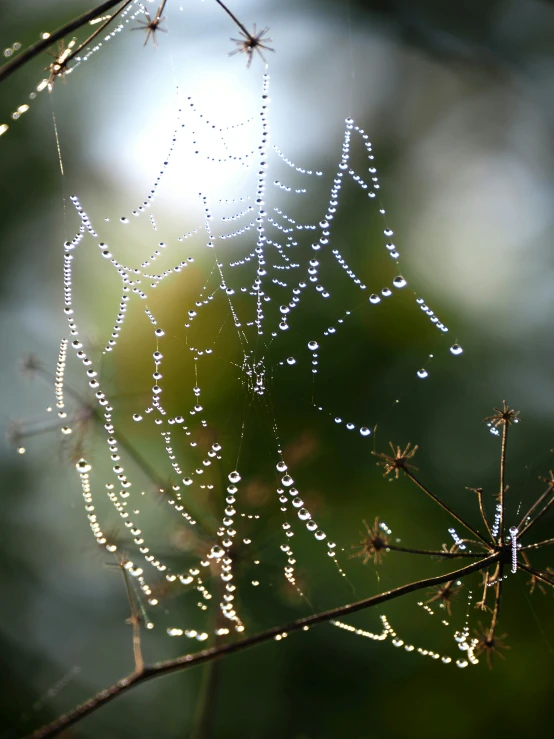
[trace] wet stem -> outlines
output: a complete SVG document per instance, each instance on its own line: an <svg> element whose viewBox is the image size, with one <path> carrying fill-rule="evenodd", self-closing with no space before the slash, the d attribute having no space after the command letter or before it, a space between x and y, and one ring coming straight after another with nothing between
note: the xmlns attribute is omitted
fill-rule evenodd
<svg viewBox="0 0 554 739"><path fill-rule="evenodd" d="M496 552L467 566L445 574L410 583L386 592L350 604L296 620L287 625L274 627L260 633L229 644L218 646L152 665L145 665L140 673L134 672L47 725L30 735L30 739L44 739L55 736L70 726L75 724L107 703L136 686L151 679L212 662L221 658L273 640L284 635L307 630L312 626L333 621L337 618L380 605L413 592L462 578L470 574L487 568L492 564L500 561L503 556L501 552ZM497 603L495 609L496 619L498 616L500 587L497 583ZM494 627L497 622L493 616Z"/></svg>

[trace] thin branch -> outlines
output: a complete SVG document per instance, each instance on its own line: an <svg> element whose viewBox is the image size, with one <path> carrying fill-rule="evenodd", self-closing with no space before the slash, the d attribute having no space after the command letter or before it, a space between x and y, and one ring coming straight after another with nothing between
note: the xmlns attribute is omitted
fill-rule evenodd
<svg viewBox="0 0 554 739"><path fill-rule="evenodd" d="M483 556L483 552L476 553L468 552L452 552L436 550L426 550L407 548L389 544L387 543L384 549L394 551L415 554L433 556L444 558L455 558L462 557L477 558Z"/></svg>
<svg viewBox="0 0 554 739"><path fill-rule="evenodd" d="M235 15L232 12L221 0L216 0L216 1L242 31L245 35L245 36L250 38L251 34Z"/></svg>
<svg viewBox="0 0 554 739"><path fill-rule="evenodd" d="M0 82L6 79L18 69L47 49L55 42L64 38L71 33L77 30L106 11L119 4L122 0L106 0L98 6L69 22L52 33L46 38L42 39L5 64L0 69Z"/></svg>
<svg viewBox="0 0 554 739"><path fill-rule="evenodd" d="M286 626L275 627L233 643L214 647L146 667L141 674L132 673L49 724L42 727L30 735L30 739L46 739L53 737L97 710L102 706L136 686L154 678L210 662L257 645L271 641L280 636L304 630L312 626L322 623L382 604L412 592L449 582L486 568L501 559L503 553L497 552L476 562L454 571L441 575L414 582L357 602L299 619Z"/></svg>
<svg viewBox="0 0 554 739"><path fill-rule="evenodd" d="M554 538L550 538L539 542L521 547L519 551L523 551L527 550L536 549L553 544L554 544Z"/></svg>
<svg viewBox="0 0 554 739"><path fill-rule="evenodd" d="M519 531L519 537L523 531L527 521L531 516L538 506L545 500L548 495L553 489L553 485L550 483L544 493L540 495L530 508L524 515L520 521L517 527Z"/></svg>
<svg viewBox="0 0 554 739"><path fill-rule="evenodd" d="M140 632L140 623L141 619L138 607L129 580L129 574L125 566L125 560L121 559L118 563L122 573L131 612L130 620L133 630L133 651L135 668L134 673L138 675L142 674L144 670L144 661L142 656Z"/></svg>
<svg viewBox="0 0 554 739"><path fill-rule="evenodd" d="M478 498L478 503L481 516L491 540L494 544L494 539L486 514L483 504L483 488L468 488L477 494Z"/></svg>
<svg viewBox="0 0 554 739"><path fill-rule="evenodd" d="M92 41L97 36L110 24L115 20L117 16L131 4L135 0L125 0L120 8L102 23L100 27L67 56L64 62L65 66Z"/></svg>
<svg viewBox="0 0 554 739"><path fill-rule="evenodd" d="M552 497L543 507L523 528L519 533L519 537L523 536L532 526L536 524L539 519L545 514L554 503L554 497ZM547 494L543 494L540 498L538 502L544 500ZM548 493L553 489L551 488L549 489Z"/></svg>
<svg viewBox="0 0 554 739"><path fill-rule="evenodd" d="M539 580L553 587L554 587L554 579L550 578L545 574L538 571L531 567L520 562L518 565L518 567L526 571L533 576Z"/></svg>
<svg viewBox="0 0 554 739"><path fill-rule="evenodd" d="M495 601L491 626L488 635L488 641L492 641L494 638L494 634L497 626L501 600L502 585L503 577L503 562L500 562L498 568L498 573L495 588Z"/></svg>
<svg viewBox="0 0 554 739"><path fill-rule="evenodd" d="M457 514L445 503L422 484L409 469L402 468L406 475L425 493L462 525L488 547L489 547L489 542L474 528Z"/></svg>

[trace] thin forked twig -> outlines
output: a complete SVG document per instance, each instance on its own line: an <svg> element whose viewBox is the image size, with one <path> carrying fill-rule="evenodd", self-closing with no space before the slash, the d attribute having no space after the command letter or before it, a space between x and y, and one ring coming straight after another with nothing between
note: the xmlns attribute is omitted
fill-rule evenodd
<svg viewBox="0 0 554 739"><path fill-rule="evenodd" d="M543 573L535 569L530 566L520 562L518 566L522 569L526 571L534 577L543 582L553 587L554 587L554 579Z"/></svg>
<svg viewBox="0 0 554 739"><path fill-rule="evenodd" d="M519 533L519 537L523 536L548 510L554 502L554 495L532 519L524 525L520 524L521 527ZM549 485L548 489L542 494L526 515L523 521L526 521L538 507L554 489L554 485Z"/></svg>
<svg viewBox="0 0 554 739"><path fill-rule="evenodd" d="M274 627L255 635L230 644L215 647L149 666L145 665L141 674L132 673L64 715L30 735L31 739L48 739L57 735L115 698L125 693L132 688L150 679L200 665L272 640L284 633L288 634L305 630L312 626L322 623L382 604L407 594L464 577L474 572L485 569L503 556L498 552L455 571L408 584L357 602L299 619L286 626Z"/></svg>
<svg viewBox="0 0 554 739"><path fill-rule="evenodd" d="M0 83L29 61L47 49L57 41L63 39L71 33L77 30L106 11L119 4L123 0L105 0L93 9L70 21L56 30L47 37L42 39L9 61L0 68Z"/></svg>
<svg viewBox="0 0 554 739"><path fill-rule="evenodd" d="M134 674L139 675L143 673L145 667L141 649L140 626L141 618L134 593L133 593L129 579L129 574L126 567L126 562L123 557L118 563L122 573L125 585L126 592L129 603L131 614L129 621L131 623L133 631L133 647L134 663L135 667Z"/></svg>
<svg viewBox="0 0 554 739"><path fill-rule="evenodd" d="M479 508L483 522L490 537L492 543L494 543L494 538L484 509L483 500L483 488L466 488L476 493L478 497L478 502Z"/></svg>
<svg viewBox="0 0 554 739"><path fill-rule="evenodd" d="M482 542L486 545L487 549L489 546L489 542L472 526L456 513L445 503L420 482L410 470L404 470L405 474L425 493L456 520Z"/></svg>

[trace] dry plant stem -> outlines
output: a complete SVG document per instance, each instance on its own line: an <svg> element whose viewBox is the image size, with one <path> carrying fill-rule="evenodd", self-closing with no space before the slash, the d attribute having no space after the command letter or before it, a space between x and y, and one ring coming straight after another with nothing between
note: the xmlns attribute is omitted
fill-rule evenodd
<svg viewBox="0 0 554 739"><path fill-rule="evenodd" d="M130 620L133 630L133 650L135 669L133 674L140 675L144 670L144 661L142 655L140 635L140 616L135 597L132 590L129 580L129 576L123 560L118 563L122 573L131 612Z"/></svg>
<svg viewBox="0 0 554 739"><path fill-rule="evenodd" d="M483 552L474 553L468 552L448 552L437 550L426 550L407 548L388 544L382 548L386 551L392 551L423 555L434 556L445 558L456 558L460 557L473 558L478 558L483 556Z"/></svg>
<svg viewBox="0 0 554 739"><path fill-rule="evenodd" d="M483 505L483 495L482 490L476 490L478 498L478 503L481 515L491 541L494 542L494 538L492 534L492 531L489 525Z"/></svg>
<svg viewBox="0 0 554 739"><path fill-rule="evenodd" d="M554 544L554 538L550 538L533 544L522 547L521 547L520 551L524 551L528 550L541 548L545 546L548 546Z"/></svg>
<svg viewBox="0 0 554 739"><path fill-rule="evenodd" d="M56 42L63 39L68 35L84 26L90 21L100 16L105 12L122 2L122 0L106 0L94 8L69 22L50 34L47 38L42 39L9 61L0 68L0 83L31 60L46 50ZM128 0L112 17L105 22L101 28L90 37L74 52L69 56L68 60L90 42L94 36L116 17L132 0ZM247 36L251 35L239 20L221 0L215 0ZM167 0L163 0L161 7L158 12L156 17L160 17Z"/></svg>
<svg viewBox="0 0 554 739"><path fill-rule="evenodd" d="M216 1L242 31L246 37L250 37L251 34L226 5L220 0L216 0Z"/></svg>
<svg viewBox="0 0 554 739"><path fill-rule="evenodd" d="M107 26L112 23L121 12L131 4L135 0L125 0L122 6L105 21L100 26L98 29L74 50L68 55L64 63L66 65L79 53L97 36L104 31Z"/></svg>
<svg viewBox="0 0 554 739"><path fill-rule="evenodd" d="M486 568L498 561L504 556L502 552L496 552L491 555L457 570L441 575L414 582L357 602L299 619L287 625L274 627L260 633L223 646L217 646L192 654L152 665L145 665L140 675L134 672L49 724L39 729L31 735L29 739L46 739L57 735L70 726L78 722L112 700L130 689L151 679L210 662L257 645L271 641L283 633L289 634L304 630L308 627L327 622L382 604L412 592L449 582ZM495 610L497 616L498 604Z"/></svg>
<svg viewBox="0 0 554 739"><path fill-rule="evenodd" d="M63 39L69 34L77 30L106 11L119 4L123 0L107 0L91 10L76 18L69 22L52 33L46 38L41 40L24 51L16 57L5 64L0 69L0 83L29 61L47 49L57 41Z"/></svg>
<svg viewBox="0 0 554 739"><path fill-rule="evenodd" d="M523 528L519 534L519 538L528 531L549 509L554 503L554 497L552 497L534 517L534 518L526 524ZM544 495L540 497L544 500Z"/></svg>
<svg viewBox="0 0 554 739"><path fill-rule="evenodd" d="M413 474L410 470L403 468L403 470L408 477L425 493L456 520L482 542L484 543L487 549L489 549L489 542L475 529L468 523L454 512L451 508L425 487Z"/></svg>
<svg viewBox="0 0 554 739"><path fill-rule="evenodd" d="M519 535L520 537L526 526L526 521L531 517L534 512L541 504L553 490L553 486L549 485L546 490L535 502L525 514L522 518L518 525Z"/></svg>
<svg viewBox="0 0 554 739"><path fill-rule="evenodd" d="M492 619L490 629L488 635L488 640L491 641L494 639L494 635L498 621L500 607L503 576L503 563L499 562L498 568L497 579L495 585L495 601Z"/></svg>
<svg viewBox="0 0 554 739"><path fill-rule="evenodd" d="M526 571L538 579L547 584L554 587L554 579L550 578L546 575L538 571L531 567L520 562L518 563L518 567Z"/></svg>

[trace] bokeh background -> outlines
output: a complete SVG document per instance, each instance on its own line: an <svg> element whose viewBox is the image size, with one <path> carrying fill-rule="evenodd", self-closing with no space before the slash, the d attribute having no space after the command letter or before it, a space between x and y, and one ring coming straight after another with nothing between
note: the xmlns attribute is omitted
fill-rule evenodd
<svg viewBox="0 0 554 739"><path fill-rule="evenodd" d="M259 589L253 590L250 559L241 580L241 606L251 632L439 572L445 565L390 554L380 568L347 558L365 519L381 515L403 544L436 548L448 540L448 520L404 480L385 482L369 451L384 450L388 442L420 444L416 465L427 484L476 523L474 500L465 486L497 489L499 442L481 421L505 398L525 419L509 439L510 514L529 505L552 463L554 265L552 253L554 6L533 0L321 2L236 1L231 7L246 25L270 26L275 54L267 54L271 79L271 138L297 164L332 175L338 162L345 116L352 116L373 140L382 193L411 292L387 305L377 320L361 309L341 335L337 351L322 355L318 389L329 410L378 427L369 440L354 437L312 409L307 375L285 375L276 361L271 396L277 408L285 457L294 460L295 476L321 525L337 543L348 583L303 531L295 539L299 581L311 605L284 586L280 521L274 494L274 441L263 404L249 416L241 467L248 493L245 506L261 516L254 543L263 567ZM163 161L173 121L176 83L222 126L247 118L258 106L263 65L256 57L248 70L241 57L227 57L235 27L215 2L168 2L158 49L143 46L142 33L122 33L49 94L41 93L18 121L10 118L38 84L50 59L45 54L1 85L0 122L11 126L0 138L3 185L0 204L1 250L2 411L8 439L1 453L0 565L2 596L0 627L3 673L1 737L19 737L124 675L132 666L127 602L121 580L90 536L74 468L75 442L62 444L58 430L48 431L52 386L21 372L21 360L33 352L52 372L65 325L62 313L62 245L77 223L66 198L76 192L90 212L118 217L142 199ZM213 667L165 678L138 688L67 732L73 737L289 737L297 739L425 735L429 737L551 736L554 632L552 592L531 594L521 573L506 582L500 633L509 633L507 660L462 670L325 627L238 655ZM162 476L162 453L129 420L147 385L152 338L136 315L104 372L122 430L133 435L134 448ZM396 269L384 250L375 211L354 187L345 187L333 241L368 281L387 282ZM17 1L1 5L2 49L29 43L90 7L84 2ZM192 275L165 290L155 306L173 340L166 399L176 405L194 384L180 358L179 328L208 263L199 259ZM85 309L81 326L92 347L109 332L115 295L104 264L90 259L76 278L75 291ZM214 434L234 446L243 416L243 391L237 368L221 354L210 384ZM452 633L422 611L414 595L383 609L405 641L455 655ZM188 222L195 192L210 184L210 174L192 159L167 186L158 212L169 230ZM168 519L152 493L152 532L158 552L183 566L194 547ZM99 476L109 468L101 430L89 418L78 437ZM161 625L143 639L150 662L181 653L192 645L167 637ZM413 290L424 297L451 330L440 336L413 306ZM318 184L313 197L294 207L296 217L316 221L327 196ZM191 605L168 595L164 607L173 625L190 617ZM325 319L314 301L292 341L300 341ZM350 306L351 288L337 277L331 312ZM479 597L477 576L454 606L453 627L464 624L469 587ZM366 612L349 622L379 631L378 612ZM78 366L69 367L70 379L86 403L86 386ZM65 174L60 173L52 113L57 121ZM213 516L216 502L194 500L201 514ZM27 452L16 454L13 428L31 437L15 439ZM541 568L552 563L547 550L533 561ZM464 354L453 359L447 349L457 340ZM208 337L222 325L217 316L205 328ZM225 474L235 466L231 452L221 466ZM224 168L221 181L233 191L233 179ZM106 525L126 542L106 511ZM471 628L487 616L471 611ZM422 365L430 371L424 382L415 375ZM548 520L537 535L552 535Z"/></svg>

